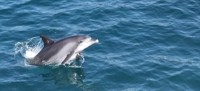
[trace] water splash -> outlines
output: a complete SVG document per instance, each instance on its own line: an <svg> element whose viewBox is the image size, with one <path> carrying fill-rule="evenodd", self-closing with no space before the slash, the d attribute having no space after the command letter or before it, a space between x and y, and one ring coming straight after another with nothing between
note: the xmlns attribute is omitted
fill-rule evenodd
<svg viewBox="0 0 200 91"><path fill-rule="evenodd" d="M41 39L37 37L32 37L34 38L31 38L24 42L17 42L15 45L15 49L14 47L15 53L16 54L21 54L24 58L29 59L30 59L36 56L42 48L43 46L42 40Z"/></svg>

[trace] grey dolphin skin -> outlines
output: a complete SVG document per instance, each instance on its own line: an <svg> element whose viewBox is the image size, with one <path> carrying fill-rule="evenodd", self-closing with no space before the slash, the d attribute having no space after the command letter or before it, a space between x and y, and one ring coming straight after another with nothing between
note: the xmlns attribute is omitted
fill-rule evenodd
<svg viewBox="0 0 200 91"><path fill-rule="evenodd" d="M96 39L97 40L93 40L91 37L82 35L76 35L78 36L73 36L62 39L55 42L51 39L45 36L40 36L43 41L44 45L43 49L36 55L33 59L29 60L29 64L32 65L40 66L43 65L62 65L69 64L73 62L73 60L77 59L81 57L81 52L86 48L94 44L100 42Z"/></svg>

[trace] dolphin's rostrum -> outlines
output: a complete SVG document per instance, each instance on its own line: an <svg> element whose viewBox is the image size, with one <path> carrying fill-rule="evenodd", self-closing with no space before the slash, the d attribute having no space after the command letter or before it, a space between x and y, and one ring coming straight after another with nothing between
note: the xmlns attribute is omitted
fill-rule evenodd
<svg viewBox="0 0 200 91"><path fill-rule="evenodd" d="M73 36L62 39L56 42L55 42L51 39L45 36L39 36L41 37L44 44L44 46L42 50L32 59L29 62L30 65L38 65L36 66L45 65L49 65L53 64L58 65L62 65L69 64L73 62L73 60L77 59L81 57L81 52L86 48L94 44L100 42L97 40L93 40L91 37L82 35L76 35L78 36Z"/></svg>

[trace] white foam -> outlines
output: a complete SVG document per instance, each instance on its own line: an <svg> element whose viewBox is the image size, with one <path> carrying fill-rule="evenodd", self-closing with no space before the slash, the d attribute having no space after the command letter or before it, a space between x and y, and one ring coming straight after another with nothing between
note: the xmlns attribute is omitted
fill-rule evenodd
<svg viewBox="0 0 200 91"><path fill-rule="evenodd" d="M70 68L81 68L81 66L67 66Z"/></svg>
<svg viewBox="0 0 200 91"><path fill-rule="evenodd" d="M25 55L25 59L26 58L30 59L35 57L37 54L36 52L30 51L26 51Z"/></svg>
<svg viewBox="0 0 200 91"><path fill-rule="evenodd" d="M43 44L40 38L36 37L33 37L33 38L26 40L28 41L22 42L17 42L15 45L15 54L16 54L20 53L24 58L29 59L34 58L39 52L42 48Z"/></svg>

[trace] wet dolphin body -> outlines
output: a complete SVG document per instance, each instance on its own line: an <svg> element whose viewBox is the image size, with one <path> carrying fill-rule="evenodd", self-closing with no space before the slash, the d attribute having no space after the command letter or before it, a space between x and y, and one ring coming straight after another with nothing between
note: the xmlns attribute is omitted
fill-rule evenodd
<svg viewBox="0 0 200 91"><path fill-rule="evenodd" d="M93 44L98 43L98 40L93 40L91 37L82 35L76 35L78 36L73 36L62 39L56 42L55 42L49 38L45 36L39 36L42 38L44 45L43 49L32 59L29 62L30 65L38 65L36 66L45 65L49 65L54 64L59 65L63 65L72 63L74 59L77 59L81 57L81 52L86 48L92 45Z"/></svg>

